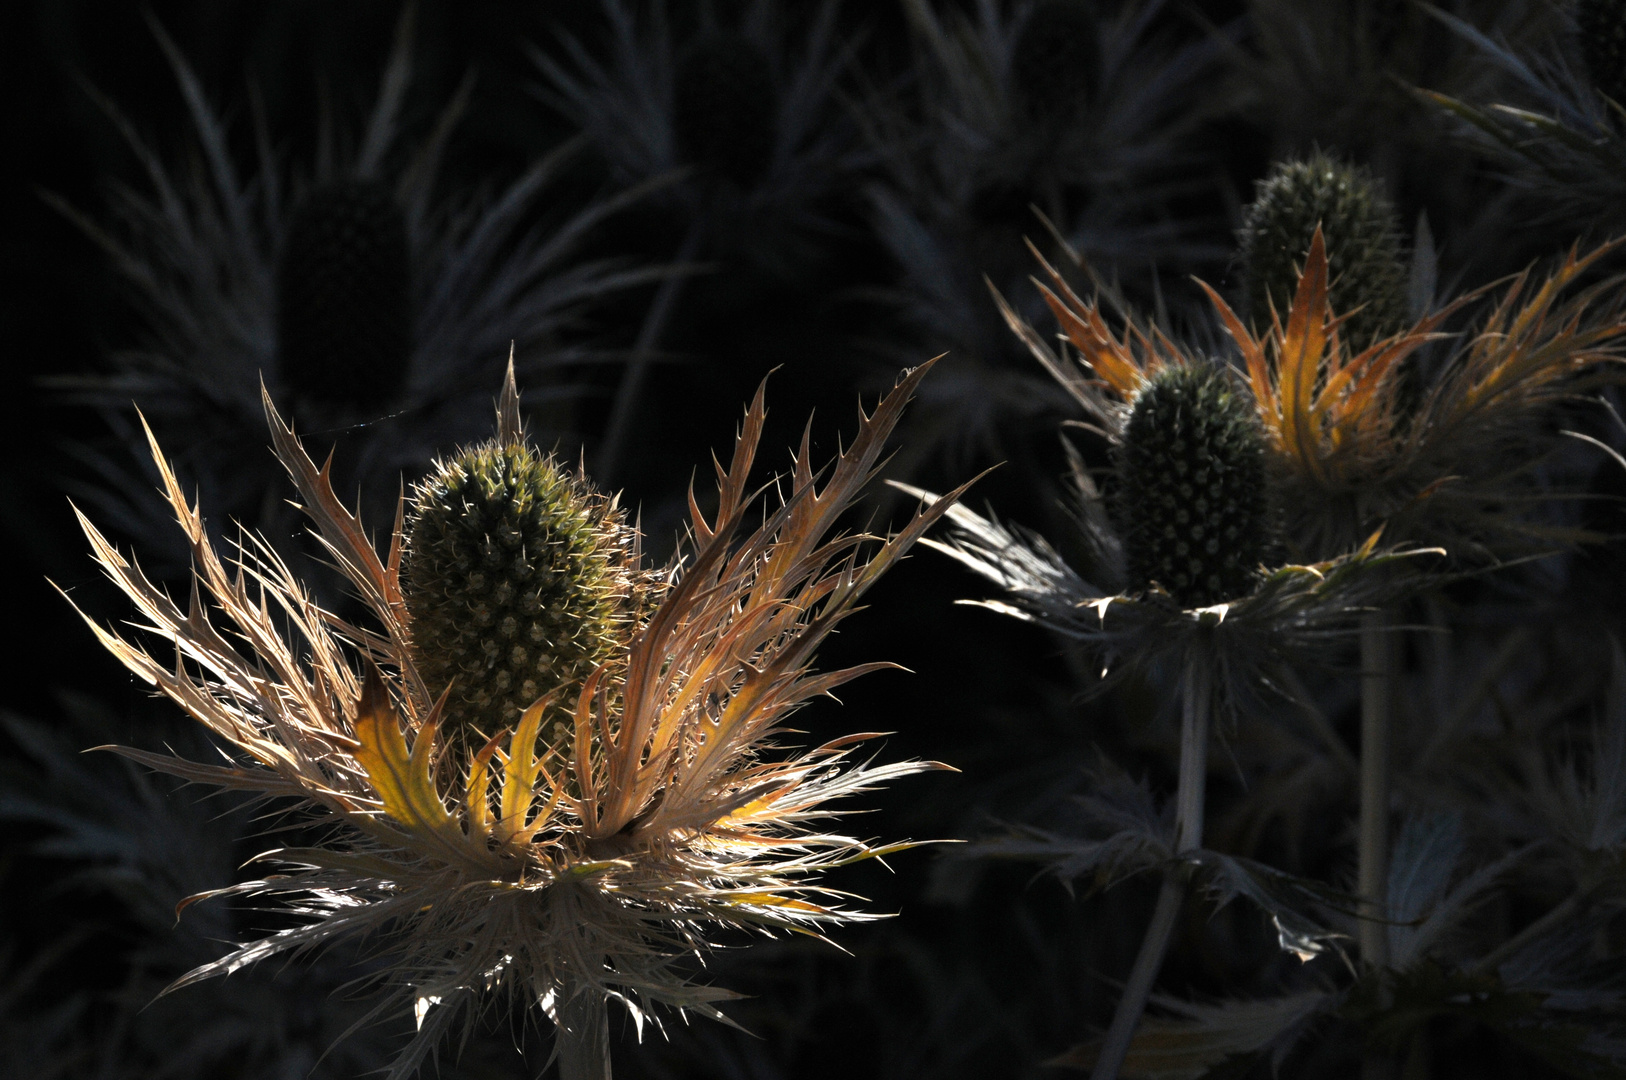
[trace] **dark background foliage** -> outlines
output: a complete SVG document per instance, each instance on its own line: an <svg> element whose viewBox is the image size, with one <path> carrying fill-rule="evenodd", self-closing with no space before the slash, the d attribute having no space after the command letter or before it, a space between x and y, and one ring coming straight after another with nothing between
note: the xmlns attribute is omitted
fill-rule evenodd
<svg viewBox="0 0 1626 1080"><path fill-rule="evenodd" d="M127 3L104 0L11 0L0 7L0 441L0 555L7 605L0 793L0 1076L299 1076L312 1065L288 1046L323 1047L356 1007L302 967L231 976L255 991L229 994L237 1026L210 1052L194 1035L221 1026L217 989L197 986L141 1011L172 970L151 959L158 920L128 899L133 893L168 898L235 880L236 863L277 842L231 801L153 781L80 749L109 740L153 748L197 737L99 650L57 589L100 617L123 618L123 606L93 571L63 491L82 476L68 446L106 437L95 411L66 403L49 379L97 371L143 332L102 252L40 196L47 191L95 214L111 178L139 182L138 166L86 86L108 97L171 160L189 152L186 112L148 19L164 26L240 137L257 87L270 129L295 155L314 144L324 102L339 114L370 101L401 11L395 2ZM835 941L744 941L709 961L716 981L750 995L729 1011L751 1035L674 1017L641 1047L616 1013L618 1074L629 1077L1025 1076L1105 1023L1136 947L1153 886L1137 879L1092 896L1074 895L1029 865L968 862L929 846L837 879L894 919L840 930ZM913 778L875 796L851 827L863 836L965 839L1049 813L1083 769L1105 754L1172 790L1172 730L1159 719L1158 688L1131 682L1106 699L1083 698L1096 675L1040 630L953 603L986 588L924 550L898 568L826 652L825 665L884 657L909 670L873 675L801 716L811 740L847 730L888 730L881 756L935 758L961 770ZM810 412L820 459L853 424L853 404L937 349L888 305L903 272L877 236L860 181L822 197L828 228L816 256L775 277L719 258L681 296L617 478L644 513L654 550L669 551L682 485L727 445L744 401L771 370L765 462L779 468ZM1189 87L1191 182L1161 209L1194 237L1191 262L1157 281L1176 308L1189 300L1186 271L1234 289L1228 253L1241 208L1274 155L1318 146L1371 161L1409 225L1425 209L1441 242L1442 277L1475 285L1571 240L1507 214L1492 239L1464 204L1503 197L1501 181L1467 151L1429 142L1431 162L1338 113L1350 101L1272 103L1273 87L1236 88L1257 32L1238 1L1206 0L1163 8L1155 31L1174 44L1210 45L1221 59ZM471 71L474 97L444 167L447 188L474 188L515 175L573 132L561 113L540 103L528 43L552 50L565 32L593 47L607 36L595 3L462 3L419 2L407 123L424 124ZM1058 401L999 417L996 442L951 446L911 468L914 481L940 489L1004 460L971 496L1017 522L1059 530ZM1440 601L1472 627L1530 621L1527 684L1562 683L1559 632L1602 641L1620 578L1609 551L1582 567L1603 585L1550 597L1538 618L1524 599L1472 585ZM1275 976L1271 929L1255 909L1192 912L1161 986L1184 996L1266 992ZM1346 883L1352 864L1352 793L1310 792L1249 843L1296 871ZM852 0L839 8L837 40L854 51L840 93L861 115L863 86L908 85L912 45L900 4ZM1537 1075L1545 1067L1449 1016L1433 1022L1435 1076ZM547 1040L503 1015L441 1066L446 1075L521 1076L541 1068ZM570 457L602 434L620 368L611 360L560 375L576 397L551 435ZM683 231L665 213L644 207L595 233L595 251L670 261ZM595 348L626 350L655 286L620 295L574 331ZM215 937L276 925L272 916L240 911L199 925L193 908L175 929L207 960ZM389 1025L316 1066L316 1075L360 1075L385 1059ZM1401 4L1381 4L1424 51L1444 48L1442 31ZM1348 741L1355 729L1347 676L1329 676L1329 714ZM610 181L588 157L556 197L583 201ZM221 834L235 858L216 868L185 865L201 835ZM1295 1058L1290 1068L1342 1076L1337 1045ZM1240 765L1236 782L1214 781L1220 804L1245 795ZM1125 276L1131 299L1150 299L1149 278ZM1017 211L1008 238L1044 232ZM881 497L864 511L884 522L898 507ZM1566 715L1587 716L1597 695L1576 700ZM173 830L127 826L147 813Z"/></svg>

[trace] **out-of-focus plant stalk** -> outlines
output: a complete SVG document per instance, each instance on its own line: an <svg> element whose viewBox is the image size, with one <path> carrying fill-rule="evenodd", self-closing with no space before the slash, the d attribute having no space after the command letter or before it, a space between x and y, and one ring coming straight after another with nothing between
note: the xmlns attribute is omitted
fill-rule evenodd
<svg viewBox="0 0 1626 1080"><path fill-rule="evenodd" d="M560 1080L612 1080L608 1023L608 1002L600 995L589 991L569 995L559 1003L556 1030Z"/></svg>
<svg viewBox="0 0 1626 1080"><path fill-rule="evenodd" d="M1388 1005L1387 992L1380 980L1389 960L1386 902L1388 881L1390 776L1389 761L1389 736L1394 688L1394 643L1391 636L1389 611L1378 608L1363 614L1360 632L1361 685L1360 809L1359 813L1357 890L1362 905L1357 938L1362 960L1379 980L1380 1007ZM1387 1080L1393 1072L1389 1058L1369 1052L1362 1065L1363 1080Z"/></svg>
<svg viewBox="0 0 1626 1080"><path fill-rule="evenodd" d="M1172 865L1165 873L1152 918L1094 1068L1091 1080L1116 1080L1166 954L1187 886L1185 868ZM1176 805L1176 855L1200 849L1203 837L1209 722L1212 691L1209 671L1201 659L1193 657L1185 665L1183 685L1181 748Z"/></svg>

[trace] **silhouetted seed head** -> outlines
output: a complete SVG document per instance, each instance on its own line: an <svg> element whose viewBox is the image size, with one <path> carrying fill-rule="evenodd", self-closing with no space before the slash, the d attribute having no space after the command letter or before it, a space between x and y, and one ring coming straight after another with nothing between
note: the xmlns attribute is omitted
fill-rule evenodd
<svg viewBox="0 0 1626 1080"><path fill-rule="evenodd" d="M1621 0L1578 0L1575 11L1582 54L1595 88L1616 102L1626 106L1626 3Z"/></svg>
<svg viewBox="0 0 1626 1080"><path fill-rule="evenodd" d="M1101 64L1099 30L1090 0L1041 0L1024 24L1013 47L1011 76L1019 107L1028 118L1041 121L1072 119L1090 101Z"/></svg>
<svg viewBox="0 0 1626 1080"><path fill-rule="evenodd" d="M1118 450L1118 485L1114 508L1123 537L1131 590L1140 591L1158 583L1183 607L1202 607L1249 595L1270 544L1263 439L1250 402L1217 367L1173 365L1160 370L1137 397Z"/></svg>
<svg viewBox="0 0 1626 1080"><path fill-rule="evenodd" d="M554 724L569 715L582 682L627 641L629 597L623 561L627 529L605 499L529 446L489 443L461 452L418 486L407 524L401 588L411 617L413 659L434 695L454 685L446 710L446 731L466 738L471 728L486 738L511 725L543 694L565 688L553 707Z"/></svg>
<svg viewBox="0 0 1626 1080"><path fill-rule="evenodd" d="M674 80L673 120L678 152L684 160L714 171L746 188L760 177L771 163L777 136L778 99L770 63L759 47L738 32L720 31L706 35L689 46L678 63Z"/></svg>
<svg viewBox="0 0 1626 1080"><path fill-rule="evenodd" d="M337 181L312 190L290 220L277 266L277 341L281 377L296 399L343 406L360 411L379 409L399 392L405 382L412 345L409 247L404 214L382 186L368 181Z"/></svg>
<svg viewBox="0 0 1626 1080"><path fill-rule="evenodd" d="M1271 304L1285 318L1317 224L1323 228L1331 280L1329 293L1334 312L1341 315L1363 307L1343 324L1343 338L1356 352L1409 323L1408 271L1402 256L1399 220L1369 171L1317 153L1307 160L1279 162L1257 186L1255 200L1246 208L1239 239L1248 315L1257 327L1269 326Z"/></svg>

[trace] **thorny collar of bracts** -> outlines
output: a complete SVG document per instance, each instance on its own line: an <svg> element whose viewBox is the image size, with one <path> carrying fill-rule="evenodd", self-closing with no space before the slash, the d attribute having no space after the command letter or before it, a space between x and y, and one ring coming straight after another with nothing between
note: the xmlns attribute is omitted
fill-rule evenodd
<svg viewBox="0 0 1626 1080"><path fill-rule="evenodd" d="M1339 335L1348 314L1331 310L1325 240L1317 227L1285 322L1274 312L1267 330L1255 334L1211 287L1199 281L1238 347L1277 478L1287 543L1295 550L1327 558L1355 548L1380 528L1390 540L1444 544L1454 556L1502 552L1575 541L1583 536L1532 521L1524 511L1535 496L1528 471L1546 448L1538 419L1544 410L1614 377L1626 324L1621 275L1571 290L1593 266L1626 242L1622 237L1582 254L1575 247L1543 282L1529 270L1462 296L1396 334L1352 355ZM1127 321L1122 335L1114 335L1095 302L1084 301L1034 248L1048 280L1037 283L1078 362L1061 355L995 293L1007 322L1109 440L1117 440L1136 395L1165 365L1196 362L1160 329ZM1501 294L1471 332L1463 335L1430 381L1422 381L1414 353L1447 335L1440 329L1452 315L1501 287Z"/></svg>
<svg viewBox="0 0 1626 1080"><path fill-rule="evenodd" d="M383 556L331 489L330 462L318 468L266 397L274 444L324 547L376 620L365 627L322 609L263 539L247 537L223 560L149 432L167 498L191 546L195 572L189 606L181 608L80 516L98 562L175 654L174 659L86 618L104 647L229 745L230 762L209 764L118 746L120 754L190 781L296 801L338 825L330 845L265 853L279 872L209 894L276 896L306 923L245 945L181 978L172 989L348 933L373 937L387 961L377 978L390 992L377 1008L411 1000L420 1032L391 1075L414 1069L450 1025L503 993L554 1008L563 993L618 997L641 1023L649 1001L716 1016L726 990L692 984L671 964L708 946L703 924L814 932L831 922L872 917L841 906L842 895L809 880L824 869L902 849L822 831L830 801L936 764L852 765L853 749L873 734L854 734L801 753L772 753L796 708L882 663L815 673L813 652L869 588L949 507L949 499L922 510L901 532L884 538L837 532L839 518L879 467L887 437L930 364L905 373L827 470L813 471L806 434L794 459L787 496L748 534L741 526L760 492L747 486L766 413L761 389L747 411L728 466L717 463L718 507L708 519L691 492L691 534L659 598L621 657L556 696L574 694L573 730L562 747L537 743L546 698L461 761L443 760L455 745L440 732L441 709L415 668L401 579L404 503ZM512 368L499 405L499 435L522 439Z"/></svg>

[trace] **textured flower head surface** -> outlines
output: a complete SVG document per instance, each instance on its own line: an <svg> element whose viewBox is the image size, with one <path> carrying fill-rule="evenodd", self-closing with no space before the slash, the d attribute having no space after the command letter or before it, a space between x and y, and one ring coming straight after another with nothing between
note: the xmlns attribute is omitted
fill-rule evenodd
<svg viewBox="0 0 1626 1080"><path fill-rule="evenodd" d="M812 655L870 585L949 507L940 502L885 539L836 531L840 516L880 464L886 439L927 368L906 372L827 471L814 472L805 435L779 502L747 533L757 493L747 485L766 413L761 390L747 412L709 519L691 492L691 542L664 574L617 654L541 693L500 730L448 739L448 704L458 687L431 688L414 645L413 607L403 593L404 505L383 555L332 491L329 465L316 466L266 397L275 447L327 552L369 607L375 625L359 626L322 609L263 541L251 538L223 560L153 440L168 499L192 548L196 578L189 606L179 607L82 517L97 559L176 656L90 623L107 649L230 746L232 762L207 764L125 748L118 752L188 780L298 801L333 822L332 843L266 853L277 872L209 894L273 897L305 921L192 971L176 987L347 935L370 940L384 957L382 1010L412 1004L420 1031L391 1074L407 1076L451 1025L504 995L541 1004L558 1023L574 1003L619 999L640 1022L651 1003L717 1016L725 990L690 983L674 963L707 947L709 927L813 930L862 915L813 879L823 869L899 849L822 831L832 801L932 764L852 765L848 757L870 734L851 735L801 753L778 750L791 712L880 663L815 674ZM498 448L524 445L512 373L499 403ZM539 739L555 704L563 704L564 729Z"/></svg>
<svg viewBox="0 0 1626 1080"><path fill-rule="evenodd" d="M471 102L472 82L466 82L420 136L402 118L417 83L412 62L413 21L410 8L402 19L372 107L349 139L342 124L323 124L324 139L310 163L284 152L257 111L251 161L233 153L233 134L182 52L155 21L152 27L183 95L195 148L180 162L167 159L112 102L101 102L143 169L144 184L114 184L108 221L47 196L105 250L138 309L145 340L110 357L110 371L61 382L76 399L96 407L128 445L128 455L89 455L100 482L78 494L155 557L173 533L166 507L135 495L150 486L137 478L146 447L128 412L133 400L164 439L181 474L198 485L215 512L281 532L283 503L265 496L280 483L280 471L259 446L262 375L279 401L310 428L349 428L344 476L387 508L402 470L419 468L442 446L476 437L486 423L486 388L501 377L500 357L512 342L520 376L535 380L591 357L562 339L594 301L655 277L656 271L581 254L595 226L643 195L638 189L585 204L536 229L537 213L583 145L570 140L494 191L449 191L442 166L447 148Z"/></svg>

